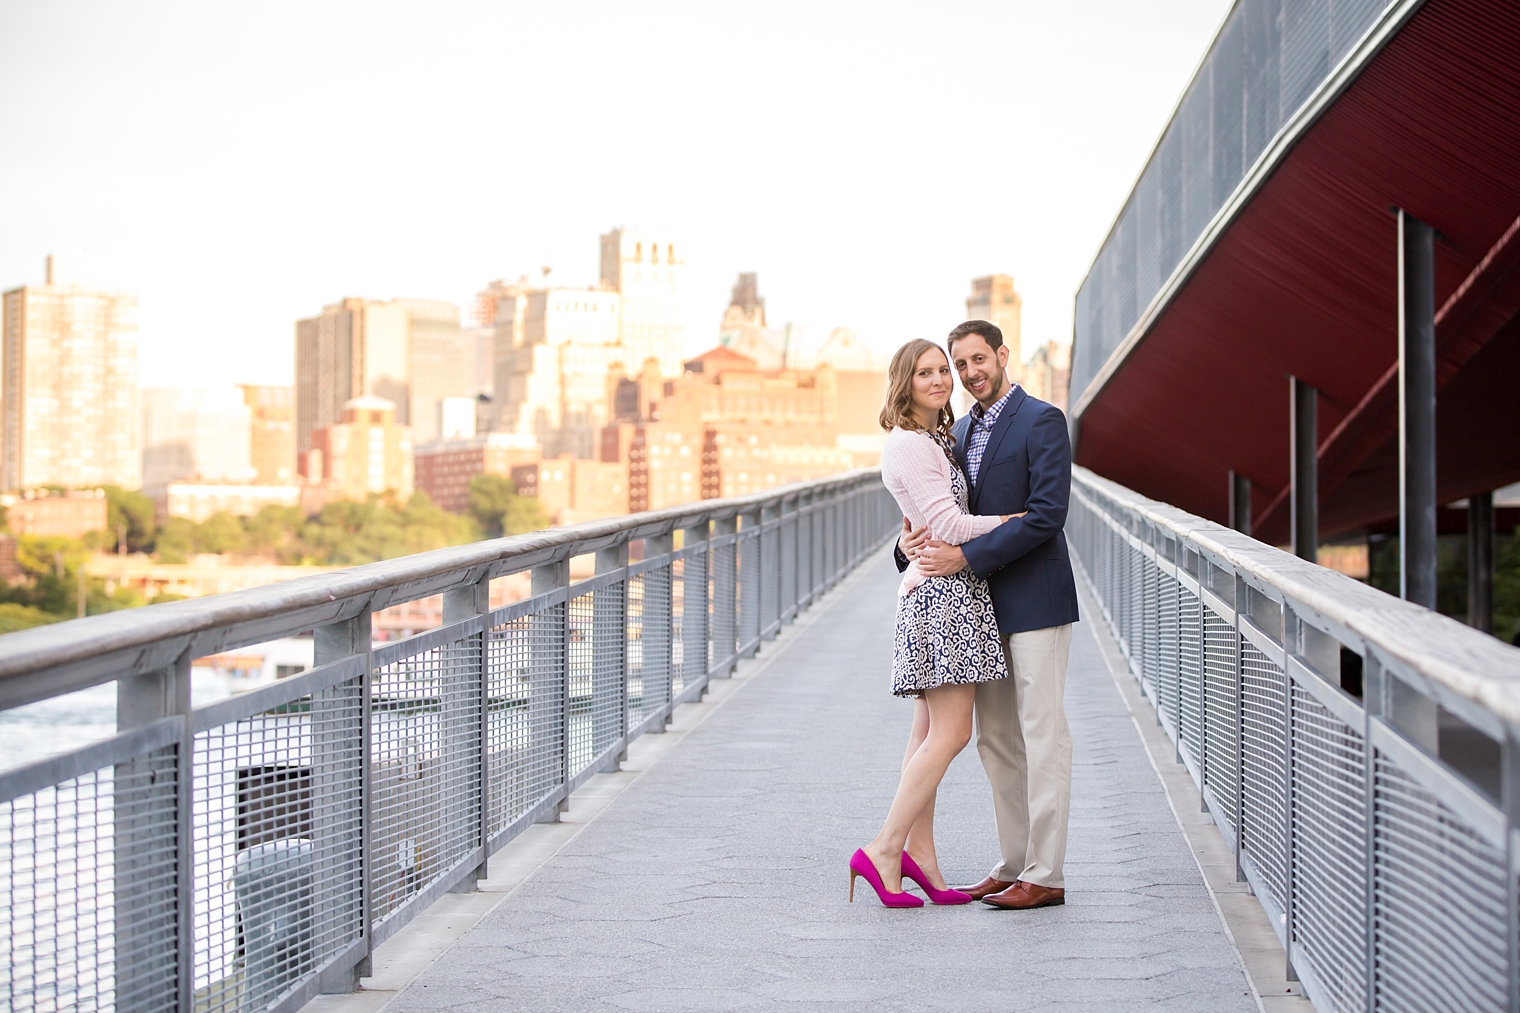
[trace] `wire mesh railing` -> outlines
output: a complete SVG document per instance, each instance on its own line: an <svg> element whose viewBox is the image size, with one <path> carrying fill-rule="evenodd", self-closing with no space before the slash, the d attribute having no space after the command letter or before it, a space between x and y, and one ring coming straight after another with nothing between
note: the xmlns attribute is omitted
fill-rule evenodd
<svg viewBox="0 0 1520 1013"><path fill-rule="evenodd" d="M1192 515L1146 498L1077 468L1067 529L1078 562L1133 672L1201 792L1201 803L1235 852L1238 879L1249 883L1285 948L1289 975L1321 1012L1520 1010L1520 669L1520 651L1456 622Z"/></svg>
<svg viewBox="0 0 1520 1013"><path fill-rule="evenodd" d="M535 822L556 819L574 790L599 771L615 770L633 737L664 727L677 705L696 699L895 533L901 517L873 469L736 499L711 501L423 554L236 593L99 616L6 636L0 651L0 710L115 681L119 734L98 743L0 774L0 1006L7 1010L168 1011L211 1013L295 1010L319 993L353 989L374 948L446 892L473 887L489 856ZM190 706L191 659L306 631L315 636L315 666L307 672L202 707ZM372 643L369 617L389 605L442 594L443 626L398 642ZM531 572L530 598L491 609L490 580ZM571 581L570 559L594 553L594 575Z"/></svg>

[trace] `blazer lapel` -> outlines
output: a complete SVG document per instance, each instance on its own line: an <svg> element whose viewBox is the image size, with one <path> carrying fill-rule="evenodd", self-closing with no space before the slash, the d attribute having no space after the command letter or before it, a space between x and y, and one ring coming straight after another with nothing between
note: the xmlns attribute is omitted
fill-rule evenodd
<svg viewBox="0 0 1520 1013"><path fill-rule="evenodd" d="M963 472L969 474L967 451L967 435L969 431L970 419L968 415L956 421L952 427L952 434L955 440L954 452Z"/></svg>
<svg viewBox="0 0 1520 1013"><path fill-rule="evenodd" d="M1004 436L1010 427L1014 417L1027 395L1022 386L1015 386L1009 397L1009 400L999 415L982 454L980 466L973 487L973 492L979 491L984 478Z"/></svg>

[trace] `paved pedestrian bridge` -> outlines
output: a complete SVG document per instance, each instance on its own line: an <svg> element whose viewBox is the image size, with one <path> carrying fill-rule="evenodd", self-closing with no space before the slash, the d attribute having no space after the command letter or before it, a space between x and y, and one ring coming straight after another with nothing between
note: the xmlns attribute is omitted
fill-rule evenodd
<svg viewBox="0 0 1520 1013"><path fill-rule="evenodd" d="M840 1008L921 1010L1128 1009L1513 1010L1517 897L1511 839L1518 652L1472 630L1078 469L1067 527L1085 599L1066 691L1076 750L1066 906L1021 913L974 907L887 911L868 895L846 904L848 853L876 831L893 792L908 727L908 705L887 695L896 576L886 547L901 522L875 471L436 552L243 592L99 616L8 636L0 656L0 709L115 681L118 735L0 775L0 932L7 1010L180 1011ZM305 630L315 635L316 668L231 699L191 706L190 659ZM941 864L952 883L979 879L997 854L989 795L973 749L954 763L938 800ZM441 594L445 626L406 640L373 644L368 621L379 608ZM531 597L492 609L490 581L529 570Z"/></svg>
<svg viewBox="0 0 1520 1013"><path fill-rule="evenodd" d="M676 744L632 755L625 774L608 776L619 793L520 884L507 875L492 910L409 985L382 975L366 985L404 987L388 1010L520 1009L619 1010L829 1009L834 1010L1129 1010L1146 1007L1224 1011L1256 1009L1248 981L1089 621L1074 638L1068 699L1076 750L1067 906L1018 913L974 907L886 911L867 890L846 903L846 861L852 849L876 834L896 784L911 705L888 695L896 573L888 552L878 552L806 616L776 650L762 655L679 724L692 723ZM953 883L979 880L998 856L987 783L972 747L954 763L940 795L938 831L943 869Z"/></svg>

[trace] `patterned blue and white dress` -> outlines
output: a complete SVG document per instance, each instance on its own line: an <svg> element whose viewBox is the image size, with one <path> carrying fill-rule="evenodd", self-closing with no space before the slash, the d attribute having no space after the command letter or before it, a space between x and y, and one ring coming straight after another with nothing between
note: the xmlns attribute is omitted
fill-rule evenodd
<svg viewBox="0 0 1520 1013"><path fill-rule="evenodd" d="M1008 673L988 583L968 568L949 576L927 577L899 597L895 628L892 691L897 696L915 698L923 695L924 691L944 685L980 683L1005 678ZM931 436L948 459L950 489L962 514L968 513L969 483L952 452L949 440L937 434L917 433L916 437ZM891 480L887 482L907 514L910 508Z"/></svg>

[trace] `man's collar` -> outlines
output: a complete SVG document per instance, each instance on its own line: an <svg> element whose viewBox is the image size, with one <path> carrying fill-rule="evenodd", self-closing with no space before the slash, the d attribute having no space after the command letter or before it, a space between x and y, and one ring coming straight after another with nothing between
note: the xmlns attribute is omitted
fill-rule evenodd
<svg viewBox="0 0 1520 1013"><path fill-rule="evenodd" d="M994 403L991 408L983 408L980 402L975 402L970 409L970 414L978 420L990 414L995 417L1001 410L1014 392L1018 389L1018 383L1012 383L1006 393Z"/></svg>

